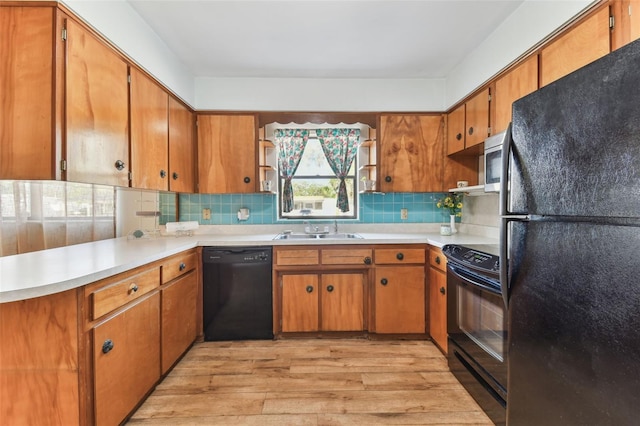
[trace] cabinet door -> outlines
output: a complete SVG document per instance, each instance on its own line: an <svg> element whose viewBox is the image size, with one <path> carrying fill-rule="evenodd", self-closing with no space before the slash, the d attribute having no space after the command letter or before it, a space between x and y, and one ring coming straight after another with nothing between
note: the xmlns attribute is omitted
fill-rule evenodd
<svg viewBox="0 0 640 426"><path fill-rule="evenodd" d="M446 294L447 290L446 277L445 273L435 268L431 267L429 271L429 327L432 340L442 349L445 354L448 350L447 339L447 298Z"/></svg>
<svg viewBox="0 0 640 426"><path fill-rule="evenodd" d="M611 2L611 6L613 14L615 20L615 24L612 35L612 48L617 49L631 42L640 38L640 0L616 0Z"/></svg>
<svg viewBox="0 0 640 426"><path fill-rule="evenodd" d="M380 148L381 152L380 163L380 190L384 192L430 192L439 191L442 185L444 148L443 119L441 115L382 115L380 119Z"/></svg>
<svg viewBox="0 0 640 426"><path fill-rule="evenodd" d="M515 68L496 81L495 92L493 98L493 102L495 102L495 115L493 134L506 130L511 119L512 106L513 102L533 92L538 89L538 55L533 55Z"/></svg>
<svg viewBox="0 0 640 426"><path fill-rule="evenodd" d="M93 329L93 348L95 399L95 423L99 425L119 425L160 378L160 294L156 293L148 298L134 305Z"/></svg>
<svg viewBox="0 0 640 426"><path fill-rule="evenodd" d="M489 89L487 88L476 95L466 102L466 111L465 124L466 128L465 143L465 148L467 148L483 143L489 134Z"/></svg>
<svg viewBox="0 0 640 426"><path fill-rule="evenodd" d="M544 86L609 53L610 47L609 7L603 7L596 13L569 31L565 33L540 52L540 87Z"/></svg>
<svg viewBox="0 0 640 426"><path fill-rule="evenodd" d="M464 150L465 146L465 115L466 109L464 104L447 115L447 154L452 154Z"/></svg>
<svg viewBox="0 0 640 426"><path fill-rule="evenodd" d="M162 312L161 316L162 326L161 348L162 374L166 373L168 370L196 339L197 276L196 272L192 271L161 290Z"/></svg>
<svg viewBox="0 0 640 426"><path fill-rule="evenodd" d="M168 94L158 85L143 73L132 67L130 71L131 79L131 157L132 187L144 189L168 190Z"/></svg>
<svg viewBox="0 0 640 426"><path fill-rule="evenodd" d="M319 308L318 310L319 297L318 276L314 274L285 274L281 276L282 289L282 332L297 332L318 331L319 323Z"/></svg>
<svg viewBox="0 0 640 426"><path fill-rule="evenodd" d="M56 141L53 137L54 119L52 115L55 91L53 76L55 65L53 50L55 7L0 7L0 96L2 100L2 110L0 114L0 179L56 179L55 165Z"/></svg>
<svg viewBox="0 0 640 426"><path fill-rule="evenodd" d="M250 193L256 191L256 166L257 136L255 116L251 115L208 115L200 114L198 118L197 128L198 136L198 189L200 193Z"/></svg>
<svg viewBox="0 0 640 426"><path fill-rule="evenodd" d="M363 273L342 273L340 274L323 274L321 277L322 281L321 306L321 330L326 331L362 331L364 328L364 304L363 289L364 277Z"/></svg>
<svg viewBox="0 0 640 426"><path fill-rule="evenodd" d="M400 267L376 267L375 276L375 333L425 333L425 273L424 266L404 266Z"/></svg>
<svg viewBox="0 0 640 426"><path fill-rule="evenodd" d="M169 100L169 188L171 191L184 193L193 193L195 189L195 151L194 124L193 113L187 109L184 105L172 97Z"/></svg>
<svg viewBox="0 0 640 426"><path fill-rule="evenodd" d="M67 19L66 122L67 139L66 140L67 180L72 181L112 185L128 186L129 154L127 64L110 49L73 20Z"/></svg>

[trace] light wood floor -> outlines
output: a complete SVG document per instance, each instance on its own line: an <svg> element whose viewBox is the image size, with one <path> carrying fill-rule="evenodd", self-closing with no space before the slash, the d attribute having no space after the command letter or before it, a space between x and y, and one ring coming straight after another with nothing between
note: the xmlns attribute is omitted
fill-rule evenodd
<svg viewBox="0 0 640 426"><path fill-rule="evenodd" d="M128 424L161 425L438 425L493 425L490 420L448 370L446 359L430 341L372 341L361 339L291 339L274 341L208 342L196 344L134 414Z"/></svg>

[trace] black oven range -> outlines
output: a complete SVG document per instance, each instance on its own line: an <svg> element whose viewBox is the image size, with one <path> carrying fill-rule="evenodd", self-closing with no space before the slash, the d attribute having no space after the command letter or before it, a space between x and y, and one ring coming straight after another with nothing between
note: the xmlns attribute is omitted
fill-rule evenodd
<svg viewBox="0 0 640 426"><path fill-rule="evenodd" d="M449 339L448 363L451 371L483 409L495 424L505 425L507 392L507 315L499 278L499 247L491 245L463 246L450 244L443 247L443 252L447 258L447 328Z"/></svg>

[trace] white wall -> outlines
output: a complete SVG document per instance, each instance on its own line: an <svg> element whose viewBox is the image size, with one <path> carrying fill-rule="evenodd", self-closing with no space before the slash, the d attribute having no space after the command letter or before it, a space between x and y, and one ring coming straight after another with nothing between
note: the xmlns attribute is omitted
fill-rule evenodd
<svg viewBox="0 0 640 426"><path fill-rule="evenodd" d="M271 79L249 78L195 78L125 0L61 0L68 6L189 104L200 110L368 111L444 111L460 100L588 6L596 2L592 0L527 0L444 79ZM452 31L463 30L452 27Z"/></svg>
<svg viewBox="0 0 640 426"><path fill-rule="evenodd" d="M62 2L133 59L141 66L174 92L178 96L187 103L194 107L194 77L185 66L125 0L62 0Z"/></svg>
<svg viewBox="0 0 640 426"><path fill-rule="evenodd" d="M444 80L438 79L302 79L252 78L196 78L196 108L200 110L256 110L309 111L442 111L444 100Z"/></svg>
<svg viewBox="0 0 640 426"><path fill-rule="evenodd" d="M577 15L590 5L598 2L591 0L527 0L506 20L476 49L461 62L446 78L446 91L445 110L450 107L480 86L508 65Z"/></svg>

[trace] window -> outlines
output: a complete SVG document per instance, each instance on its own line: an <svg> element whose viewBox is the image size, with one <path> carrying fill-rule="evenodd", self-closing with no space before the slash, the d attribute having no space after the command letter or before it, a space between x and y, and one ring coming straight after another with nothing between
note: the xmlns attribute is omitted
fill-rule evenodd
<svg viewBox="0 0 640 426"><path fill-rule="evenodd" d="M311 219L315 218L328 219L357 219L357 198L355 194L357 178L357 159L353 162L345 180L347 188L349 211L343 212L337 207L337 194L340 181L332 170L325 156L319 140L314 137L310 137L292 181L293 193L293 209L289 212L283 212L282 196L279 197L279 216L283 219ZM281 178L279 182L279 194L281 194L285 179Z"/></svg>

